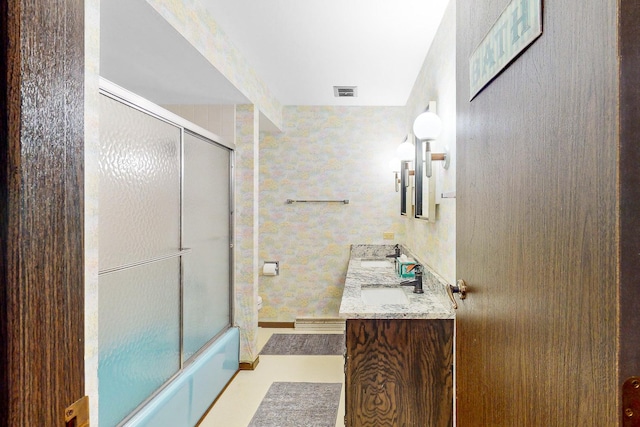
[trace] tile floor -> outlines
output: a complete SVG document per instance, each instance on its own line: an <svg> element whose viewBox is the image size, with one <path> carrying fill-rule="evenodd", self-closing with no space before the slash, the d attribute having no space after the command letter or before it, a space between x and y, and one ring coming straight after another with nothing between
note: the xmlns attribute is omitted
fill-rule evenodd
<svg viewBox="0 0 640 427"><path fill-rule="evenodd" d="M335 423L335 427L344 427L344 363L343 356L278 356L260 355L258 367L253 371L240 371L232 381L198 427L247 427L259 405L271 384L278 381L291 382L324 382L335 383L339 382L343 384L337 418ZM259 328L258 339L258 349L261 349L273 333L345 333L339 330L331 331L314 331L295 329L271 329Z"/></svg>

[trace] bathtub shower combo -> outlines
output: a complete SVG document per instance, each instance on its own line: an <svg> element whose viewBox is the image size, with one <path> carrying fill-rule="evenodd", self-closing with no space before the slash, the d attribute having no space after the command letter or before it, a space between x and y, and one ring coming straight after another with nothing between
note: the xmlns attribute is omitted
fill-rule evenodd
<svg viewBox="0 0 640 427"><path fill-rule="evenodd" d="M239 337L237 329L232 327L233 144L222 142L219 137L107 81L101 80L100 108L99 215L99 424L105 427L118 425L157 426L195 425L238 368Z"/></svg>

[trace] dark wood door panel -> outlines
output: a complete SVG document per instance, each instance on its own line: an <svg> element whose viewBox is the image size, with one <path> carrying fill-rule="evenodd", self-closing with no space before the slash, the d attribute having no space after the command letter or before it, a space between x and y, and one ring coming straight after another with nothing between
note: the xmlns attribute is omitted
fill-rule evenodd
<svg viewBox="0 0 640 427"><path fill-rule="evenodd" d="M84 396L84 277L83 223L84 39L84 3L78 0L39 2L23 0L3 2L0 7L1 78L0 109L2 116L0 131L0 340L0 426L65 426L65 408Z"/></svg>
<svg viewBox="0 0 640 427"><path fill-rule="evenodd" d="M640 377L640 312L639 304L640 298L640 170L638 166L640 162L640 84L640 37L638 37L638 22L640 22L640 2L633 0L621 0L620 7L619 51L620 55L620 210L620 354L619 368L620 374L619 383L621 387L629 377ZM636 410L636 425L640 425L640 415Z"/></svg>
<svg viewBox="0 0 640 427"><path fill-rule="evenodd" d="M544 3L543 35L471 102L469 98L468 57L508 2L462 0L457 5L457 86L457 275L469 284L469 293L457 312L457 414L459 426L590 426L615 425L617 421L617 371L616 340L617 282L616 181L617 141L616 2L595 5L565 1Z"/></svg>

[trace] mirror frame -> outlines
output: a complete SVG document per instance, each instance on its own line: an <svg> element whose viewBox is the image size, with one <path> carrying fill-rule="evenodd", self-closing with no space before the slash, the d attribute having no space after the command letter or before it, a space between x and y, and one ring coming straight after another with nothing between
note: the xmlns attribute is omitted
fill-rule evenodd
<svg viewBox="0 0 640 427"><path fill-rule="evenodd" d="M411 165L413 162L409 160L404 160L399 163L401 164L400 171L401 176L400 179L401 204L400 208L400 212L402 216L408 216L408 209L411 198L409 193L411 184L410 179Z"/></svg>
<svg viewBox="0 0 640 427"><path fill-rule="evenodd" d="M424 158L426 141L422 141L415 137L414 143L415 147L415 157L416 161L415 168L415 219L428 220L428 222L436 223L436 176L434 168L430 178L425 176L425 161L431 161ZM426 198L425 196L426 189Z"/></svg>

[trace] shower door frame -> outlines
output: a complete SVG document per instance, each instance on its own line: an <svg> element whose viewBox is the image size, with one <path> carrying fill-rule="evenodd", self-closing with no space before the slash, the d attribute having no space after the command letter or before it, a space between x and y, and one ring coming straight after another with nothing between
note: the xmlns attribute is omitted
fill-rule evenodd
<svg viewBox="0 0 640 427"><path fill-rule="evenodd" d="M161 386L156 390L117 425L124 425L137 413L172 382L176 379L185 368L196 360L200 354L206 350L234 325L235 315L234 292L234 253L235 237L234 230L235 216L235 144L224 140L220 136L197 125L167 110L143 97L129 91L100 76L99 83L99 93L118 102L180 129L180 249L179 253L180 261L180 281L179 286L180 302L179 349L180 355L179 370ZM204 139L210 144L229 150L229 266L229 297L228 301L229 315L229 324L209 340L195 353L185 361L184 357L184 268L182 256L189 250L183 246L184 192L184 149L186 132Z"/></svg>

